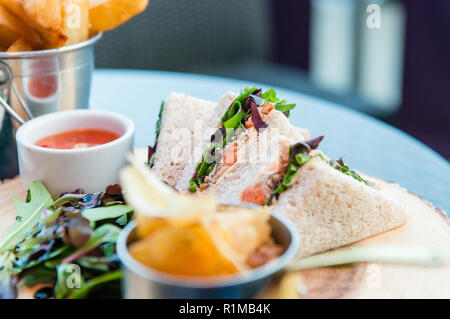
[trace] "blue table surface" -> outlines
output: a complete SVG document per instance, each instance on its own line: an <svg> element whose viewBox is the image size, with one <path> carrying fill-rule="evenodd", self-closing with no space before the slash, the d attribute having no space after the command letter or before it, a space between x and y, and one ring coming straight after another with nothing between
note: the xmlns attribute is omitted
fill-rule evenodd
<svg viewBox="0 0 450 319"><path fill-rule="evenodd" d="M291 113L290 119L293 124L307 128L311 131L312 136L325 135L325 139L320 148L329 156L336 159L341 156L350 167L381 178L398 183L410 191L419 195L444 211L450 212L450 166L447 161L431 149L405 133L378 120L330 102L282 88L275 88L280 96L285 97L287 101L297 103L297 107ZM157 118L160 102L166 98L170 92L179 92L216 102L225 91L230 90L238 92L243 86L256 85L263 88L268 86L231 79L201 75L170 72L134 70L103 70L95 70L91 95L91 108L120 112L132 119L136 126L136 147L145 147L154 141L154 128Z"/></svg>

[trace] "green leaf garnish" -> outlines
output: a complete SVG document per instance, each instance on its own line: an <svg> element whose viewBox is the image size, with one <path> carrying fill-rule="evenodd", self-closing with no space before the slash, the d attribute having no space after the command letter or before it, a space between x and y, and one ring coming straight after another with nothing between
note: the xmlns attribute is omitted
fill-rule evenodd
<svg viewBox="0 0 450 319"><path fill-rule="evenodd" d="M310 160L311 156L309 154L301 153L300 153L295 156L295 159L298 165L300 166L305 164Z"/></svg>
<svg viewBox="0 0 450 319"><path fill-rule="evenodd" d="M120 228L112 224L105 224L95 229L93 233L87 242L83 246L78 249L72 254L64 259L62 263L70 263L74 261L83 256L97 247L104 243L116 242L118 237L121 230Z"/></svg>
<svg viewBox="0 0 450 319"><path fill-rule="evenodd" d="M119 270L113 272L107 273L101 276L96 277L88 281L84 284L83 284L81 288L76 290L72 290L70 294L69 294L67 298L70 299L76 299L85 298L89 292L91 290L95 287L114 281L119 281L122 277L122 272Z"/></svg>
<svg viewBox="0 0 450 319"><path fill-rule="evenodd" d="M159 116L158 114L158 119L155 125L155 142L153 148L152 146L153 152L150 156L147 161L147 165L151 168L154 164L156 153L156 149L160 133L161 126L162 120L162 114L164 109L165 101L163 100L160 105Z"/></svg>
<svg viewBox="0 0 450 319"><path fill-rule="evenodd" d="M1 252L17 242L20 236L22 236L31 230L31 228L35 225L42 215L42 211L53 203L52 197L43 184L37 181L30 182L26 200L26 202L22 202L16 198L13 199L17 212L16 220L10 230L0 242L0 252Z"/></svg>
<svg viewBox="0 0 450 319"><path fill-rule="evenodd" d="M134 211L130 206L126 205L112 205L108 206L98 207L87 209L82 212L83 217L87 218L90 222L94 224L101 221L110 220L116 220L121 217L125 216L126 217Z"/></svg>
<svg viewBox="0 0 450 319"><path fill-rule="evenodd" d="M79 289L84 286L84 280L82 276L78 271L81 268L76 264L72 264L68 263L66 264L62 264L58 266L57 271L57 281L54 290L56 299L61 299L67 296L70 292L75 291Z"/></svg>
<svg viewBox="0 0 450 319"><path fill-rule="evenodd" d="M339 160L335 161L331 160L329 163L332 167L345 174L352 177L357 180L364 183L368 186L372 186L375 185L371 182L362 178L358 173L350 169L343 161L342 156Z"/></svg>

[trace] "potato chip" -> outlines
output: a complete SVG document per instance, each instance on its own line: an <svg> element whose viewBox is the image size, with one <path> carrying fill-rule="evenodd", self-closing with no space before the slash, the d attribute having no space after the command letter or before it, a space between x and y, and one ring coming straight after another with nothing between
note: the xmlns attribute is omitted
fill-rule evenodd
<svg viewBox="0 0 450 319"><path fill-rule="evenodd" d="M91 24L90 29L90 34L96 34L102 31L110 30L122 24L134 16L144 11L148 4L148 0L90 0L89 19Z"/></svg>
<svg viewBox="0 0 450 319"><path fill-rule="evenodd" d="M124 195L127 201L135 210L138 214L145 215L149 217L163 217L171 219L173 223L178 222L188 222L201 216L207 215L215 212L217 206L214 194L196 195L184 195L177 192L172 188L161 181L142 163L134 158L130 158L132 165L125 168L120 172L120 178L121 184L124 190Z"/></svg>
<svg viewBox="0 0 450 319"><path fill-rule="evenodd" d="M65 45L69 45L87 40L89 36L89 0L61 0L62 8L62 20L63 30L68 38Z"/></svg>
<svg viewBox="0 0 450 319"><path fill-rule="evenodd" d="M165 218L155 217L148 217L148 216L137 213L135 213L134 217L137 223L136 230L138 238L143 238L152 234L157 230L168 226L172 224Z"/></svg>
<svg viewBox="0 0 450 319"><path fill-rule="evenodd" d="M211 215L203 219L204 224L217 246L224 255L241 263L245 263L253 252L270 238L271 230L269 223L270 213L268 208L250 209L239 207L233 207L221 206L226 208L226 212L222 212Z"/></svg>
<svg viewBox="0 0 450 319"><path fill-rule="evenodd" d="M184 276L216 276L236 273L242 270L240 265L234 263L229 259L221 254L214 243L211 239L208 232L201 224L186 226L172 226L163 228L156 231L151 235L140 241L131 244L129 250L131 255L137 260L146 266L166 273Z"/></svg>
<svg viewBox="0 0 450 319"><path fill-rule="evenodd" d="M16 41L8 48L7 52L21 52L32 51L33 49L31 45L23 38L21 38Z"/></svg>

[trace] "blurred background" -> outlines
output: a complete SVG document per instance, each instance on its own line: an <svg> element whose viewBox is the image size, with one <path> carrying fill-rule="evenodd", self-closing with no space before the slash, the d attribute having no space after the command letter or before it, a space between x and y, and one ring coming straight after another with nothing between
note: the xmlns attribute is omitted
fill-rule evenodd
<svg viewBox="0 0 450 319"><path fill-rule="evenodd" d="M414 136L444 156L450 159L450 1L399 0L229 0L151 0L145 12L121 27L106 34L97 47L96 66L102 68L127 68L180 71L231 77L288 88L333 101L384 120ZM381 25L376 22L377 9L373 5L380 7Z"/></svg>
<svg viewBox="0 0 450 319"><path fill-rule="evenodd" d="M412 135L450 160L450 1L445 0L246 0L151 0L147 10L119 28L106 33L96 48L96 68L124 68L179 71L230 77L287 88L331 101L381 119ZM0 165L0 177L14 177L18 168ZM15 155L14 145L6 146L6 151L0 154L0 163ZM9 142L1 132L0 139Z"/></svg>

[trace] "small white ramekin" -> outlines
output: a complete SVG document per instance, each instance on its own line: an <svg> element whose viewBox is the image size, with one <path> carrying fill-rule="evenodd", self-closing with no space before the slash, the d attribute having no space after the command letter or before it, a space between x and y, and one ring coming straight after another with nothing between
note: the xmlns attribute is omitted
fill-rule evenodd
<svg viewBox="0 0 450 319"><path fill-rule="evenodd" d="M71 192L78 188L83 189L86 193L101 192L107 185L118 183L118 172L127 163L126 154L133 151L135 130L133 122L123 115L111 112L95 110L72 110L48 114L38 117L27 122L18 129L16 136L20 175L25 188L32 180L42 181L55 199L63 192ZM34 144L42 138L55 134L80 128L89 129L99 129L108 130L121 136L117 139L108 143L88 148L76 149L53 149L40 147Z"/></svg>

